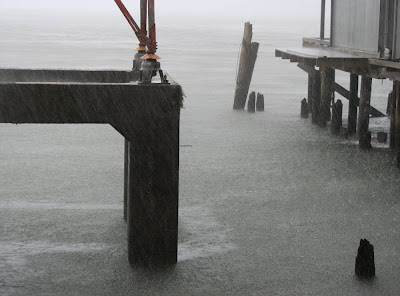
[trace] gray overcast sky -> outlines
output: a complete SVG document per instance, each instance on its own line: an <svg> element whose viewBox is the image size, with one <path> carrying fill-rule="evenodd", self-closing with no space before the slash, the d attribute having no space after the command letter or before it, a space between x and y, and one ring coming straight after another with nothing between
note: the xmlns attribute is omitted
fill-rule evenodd
<svg viewBox="0 0 400 296"><path fill-rule="evenodd" d="M281 1L271 0L191 0L156 0L156 14L178 14L185 13L193 15L241 15L245 16L258 15L272 16L276 17L285 15L289 16L300 15L320 15L320 0L283 0ZM0 0L0 7L4 14L5 8L18 9L63 11L64 10L87 10L91 9L96 10L112 11L117 8L113 0ZM140 0L122 0L127 7L135 16L139 7Z"/></svg>

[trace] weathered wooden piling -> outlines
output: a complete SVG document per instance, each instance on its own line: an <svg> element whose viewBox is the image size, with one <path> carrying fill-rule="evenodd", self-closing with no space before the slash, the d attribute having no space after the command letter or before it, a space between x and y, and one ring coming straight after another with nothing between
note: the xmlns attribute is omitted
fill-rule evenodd
<svg viewBox="0 0 400 296"><path fill-rule="evenodd" d="M363 76L361 80L361 90L360 101L359 112L358 127L359 143L359 147L364 150L372 148L370 142L368 135L369 125L370 103L371 97L371 93L372 79L368 77Z"/></svg>
<svg viewBox="0 0 400 296"><path fill-rule="evenodd" d="M350 82L349 97L349 101L348 122L348 130L349 134L355 134L357 130L357 118L358 96L358 79L359 81L358 75L352 74L350 74Z"/></svg>
<svg viewBox="0 0 400 296"><path fill-rule="evenodd" d="M239 109L243 110L245 107L247 97L253 73L259 47L259 43L255 42L251 42L252 38L252 25L249 21L245 25L240 57L238 73L237 77L235 93L233 109Z"/></svg>
<svg viewBox="0 0 400 296"><path fill-rule="evenodd" d="M316 69L313 76L312 91L312 123L315 124L319 124L320 120L320 115L321 95L321 71L317 70Z"/></svg>
<svg viewBox="0 0 400 296"><path fill-rule="evenodd" d="M313 88L313 75L310 73L308 73L308 85L307 98L308 108L309 108L308 112L311 113L312 113L312 108Z"/></svg>
<svg viewBox="0 0 400 296"><path fill-rule="evenodd" d="M335 70L331 68L327 67L326 67L322 69L321 74L321 103L320 116L320 120L319 124L323 127L326 127L328 120L329 122L330 114L330 108L332 100L333 86L335 85L333 85L335 81Z"/></svg>
<svg viewBox="0 0 400 296"><path fill-rule="evenodd" d="M385 132L377 132L377 141L380 143L385 143L387 142L388 134Z"/></svg>
<svg viewBox="0 0 400 296"><path fill-rule="evenodd" d="M396 136L396 88L397 84L396 81L393 81L392 101L392 106L390 112L390 139L389 143L390 149L394 150L396 146L395 142Z"/></svg>
<svg viewBox="0 0 400 296"><path fill-rule="evenodd" d="M256 102L255 104L256 96L254 91L250 93L247 106L247 111L251 113L254 113L255 111L255 106Z"/></svg>
<svg viewBox="0 0 400 296"><path fill-rule="evenodd" d="M363 278L371 278L375 276L374 248L373 246L368 240L364 239L361 239L357 253L357 255L355 265L355 273L358 277Z"/></svg>
<svg viewBox="0 0 400 296"><path fill-rule="evenodd" d="M264 111L264 95L259 93L257 93L256 108L257 111Z"/></svg>
<svg viewBox="0 0 400 296"><path fill-rule="evenodd" d="M395 97L395 145L395 149L397 156L397 167L400 168L400 82L396 80L395 88L396 86Z"/></svg>
<svg viewBox="0 0 400 296"><path fill-rule="evenodd" d="M341 100L336 100L338 101L334 103L332 109L332 117L331 130L332 134L337 135L338 135L341 133L342 123L342 119L343 105Z"/></svg>
<svg viewBox="0 0 400 296"><path fill-rule="evenodd" d="M305 97L301 102L301 108L300 117L305 119L309 117L309 113L307 100Z"/></svg>

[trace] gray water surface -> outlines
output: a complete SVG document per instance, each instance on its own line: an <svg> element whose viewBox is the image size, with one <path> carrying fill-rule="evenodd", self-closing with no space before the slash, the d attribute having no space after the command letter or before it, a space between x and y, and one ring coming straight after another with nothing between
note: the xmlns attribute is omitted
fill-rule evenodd
<svg viewBox="0 0 400 296"><path fill-rule="evenodd" d="M127 257L126 225L123 219L123 139L112 127L105 125L18 125L0 124L0 295L400 295L399 226L400 208L399 197L400 173L395 167L395 158L385 145L375 145L372 152L359 152L356 139L345 140L331 136L329 131L312 126L309 120L299 120L300 101L307 93L306 75L293 64L274 58L274 48L300 46L302 37L317 34L318 23L296 22L282 23L264 20L254 21L254 38L261 46L251 89L266 94L266 112L253 114L232 111L238 48L242 37L244 20L226 20L178 27L175 20L159 24L159 54L163 57L162 65L183 87L187 97L181 116L181 145L180 162L179 261L175 267L158 270L135 269L128 266ZM54 16L42 19L32 16L28 26L24 18L11 15L0 19L0 67L37 68L103 68L130 69L135 41L124 23L105 19L95 22L64 16L65 22L55 22ZM355 256L360 238L367 238L375 246L376 278L371 281L359 281L354 275ZM385 99L391 87L390 82L374 81L372 104L382 111L387 107ZM388 120L372 120L373 137L376 131L387 130ZM348 74L337 73L337 80L347 87ZM180 52L188 56L183 60Z"/></svg>

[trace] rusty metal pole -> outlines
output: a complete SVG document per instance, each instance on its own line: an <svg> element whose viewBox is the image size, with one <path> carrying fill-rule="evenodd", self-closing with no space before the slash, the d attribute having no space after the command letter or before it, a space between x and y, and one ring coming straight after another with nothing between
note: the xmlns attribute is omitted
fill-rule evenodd
<svg viewBox="0 0 400 296"><path fill-rule="evenodd" d="M148 14L149 30L149 34L150 44L148 44L148 54L154 54L156 51L156 34L155 15L155 11L154 0L148 0Z"/></svg>
<svg viewBox="0 0 400 296"><path fill-rule="evenodd" d="M147 36L147 5L147 0L141 0L141 29L142 33L143 33Z"/></svg>
<svg viewBox="0 0 400 296"><path fill-rule="evenodd" d="M320 32L320 39L323 40L324 40L325 26L325 0L321 0L321 15Z"/></svg>

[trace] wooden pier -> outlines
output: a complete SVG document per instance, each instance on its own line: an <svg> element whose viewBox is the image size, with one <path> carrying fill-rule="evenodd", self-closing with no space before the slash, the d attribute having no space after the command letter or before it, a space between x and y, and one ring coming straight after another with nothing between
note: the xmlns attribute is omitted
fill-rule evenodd
<svg viewBox="0 0 400 296"><path fill-rule="evenodd" d="M41 123L56 124L70 123L75 124L91 123L102 124L109 124L125 137L125 166L124 215L128 225L128 257L130 265L147 266L157 266L177 263L178 225L179 146L179 133L180 111L182 100L182 91L180 86L173 82L169 84L162 83L138 84L138 72L126 71L88 71L66 70L34 70L0 69L0 123L27 124Z"/></svg>
<svg viewBox="0 0 400 296"><path fill-rule="evenodd" d="M390 147L396 150L399 168L400 166L400 45L400 40L397 36L400 29L400 0L391 1L387 0L375 1L365 0L359 1L357 5L352 5L349 1L341 0L331 0L331 38L325 38L325 0L321 0L321 25L320 38L303 38L303 43L301 47L275 50L275 56L297 64L297 66L308 74L308 93L307 104L312 115L312 122L322 127L327 126L327 122L331 120L331 107L335 107L334 127L330 129L337 135L341 119L337 118L338 114L342 114L342 104L334 105L334 91L349 100L349 105L347 134L358 134L360 149L371 149L371 134L369 130L369 116L387 116L370 105L372 79L388 79L393 81L393 93L390 135ZM335 82L335 71L343 71L349 73L349 89Z"/></svg>

